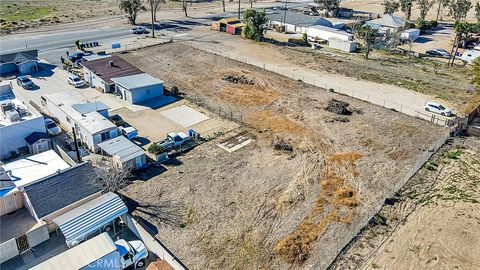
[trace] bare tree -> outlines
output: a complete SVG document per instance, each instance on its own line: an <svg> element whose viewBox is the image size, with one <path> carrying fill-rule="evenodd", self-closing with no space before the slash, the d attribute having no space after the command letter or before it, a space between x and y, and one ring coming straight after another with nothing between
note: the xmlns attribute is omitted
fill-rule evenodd
<svg viewBox="0 0 480 270"><path fill-rule="evenodd" d="M317 0L313 1L316 2L319 6L320 9L323 9L327 11L327 13L329 13L333 14L338 8L340 4L340 0Z"/></svg>
<svg viewBox="0 0 480 270"><path fill-rule="evenodd" d="M400 0L400 7L401 11L405 14L407 20L410 20L411 15L411 11L412 5L413 0Z"/></svg>
<svg viewBox="0 0 480 270"><path fill-rule="evenodd" d="M417 0L417 3L420 10L420 18L424 21L428 13L428 12L432 7L435 2L435 0Z"/></svg>
<svg viewBox="0 0 480 270"><path fill-rule="evenodd" d="M116 192L125 187L130 183L130 178L132 171L132 167L125 163L121 168L110 159L105 161L98 162L94 169L94 175L88 176L92 184L97 186L104 192Z"/></svg>
<svg viewBox="0 0 480 270"><path fill-rule="evenodd" d="M162 3L166 3L166 0L147 0L147 4L148 3L150 7L152 12L153 12L153 19L156 23L157 19L157 12L160 8L160 6Z"/></svg>
<svg viewBox="0 0 480 270"><path fill-rule="evenodd" d="M136 24L136 19L139 11L141 10L142 6L142 1L140 0L119 0L119 6L120 10L127 14L126 15L126 16L130 23L134 25Z"/></svg>
<svg viewBox="0 0 480 270"><path fill-rule="evenodd" d="M450 12L449 14L454 18L455 22L459 22L465 20L468 12L472 7L472 4L470 0L452 0L450 4Z"/></svg>
<svg viewBox="0 0 480 270"><path fill-rule="evenodd" d="M134 213L141 215L153 220L158 223L174 227L180 227L184 225L184 219L185 213L183 204L175 202L171 200L167 200L158 198L154 203L139 203L135 208Z"/></svg>
<svg viewBox="0 0 480 270"><path fill-rule="evenodd" d="M438 6L437 10L436 21L438 21L440 17L440 13L442 8L449 5L450 1L451 0L437 0Z"/></svg>
<svg viewBox="0 0 480 270"><path fill-rule="evenodd" d="M182 8L186 17L188 17L187 9L187 5L186 0L182 0Z"/></svg>
<svg viewBox="0 0 480 270"><path fill-rule="evenodd" d="M399 11L398 10L400 6L399 2L398 2L395 0L383 0L385 1L381 4L384 6L384 14L388 14L391 15L397 11Z"/></svg>

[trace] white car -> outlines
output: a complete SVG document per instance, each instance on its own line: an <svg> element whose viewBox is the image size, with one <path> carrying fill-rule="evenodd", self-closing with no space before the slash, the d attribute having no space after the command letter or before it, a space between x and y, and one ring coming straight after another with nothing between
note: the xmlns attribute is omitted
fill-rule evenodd
<svg viewBox="0 0 480 270"><path fill-rule="evenodd" d="M147 29L145 27L141 26L137 26L131 29L133 34L144 34L148 33Z"/></svg>
<svg viewBox="0 0 480 270"><path fill-rule="evenodd" d="M84 86L84 82L76 75L72 75L74 74L68 76L68 80L67 80L70 85L72 85L77 88L80 87Z"/></svg>
<svg viewBox="0 0 480 270"><path fill-rule="evenodd" d="M452 111L449 109L440 104L432 102L427 102L424 107L425 111L426 111L439 114L443 116L450 116L452 115Z"/></svg>
<svg viewBox="0 0 480 270"><path fill-rule="evenodd" d="M44 121L47 131L49 135L54 136L59 135L62 131L56 124L52 119L45 119Z"/></svg>

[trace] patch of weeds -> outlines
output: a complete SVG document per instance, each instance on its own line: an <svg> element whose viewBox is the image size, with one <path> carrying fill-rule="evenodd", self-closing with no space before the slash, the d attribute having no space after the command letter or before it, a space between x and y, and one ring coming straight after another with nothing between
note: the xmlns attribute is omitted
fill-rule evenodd
<svg viewBox="0 0 480 270"><path fill-rule="evenodd" d="M421 245L414 245L408 249L410 251L417 255L419 255L421 247L419 246Z"/></svg>
<svg viewBox="0 0 480 270"><path fill-rule="evenodd" d="M438 164L436 162L432 161L428 161L424 166L427 170L434 171L438 169Z"/></svg>
<svg viewBox="0 0 480 270"><path fill-rule="evenodd" d="M371 265L371 266L373 269L377 269L381 268L381 266L377 264L372 262Z"/></svg>
<svg viewBox="0 0 480 270"><path fill-rule="evenodd" d="M447 152L447 158L452 159L458 159L463 153L464 152L459 149L455 150L452 150Z"/></svg>

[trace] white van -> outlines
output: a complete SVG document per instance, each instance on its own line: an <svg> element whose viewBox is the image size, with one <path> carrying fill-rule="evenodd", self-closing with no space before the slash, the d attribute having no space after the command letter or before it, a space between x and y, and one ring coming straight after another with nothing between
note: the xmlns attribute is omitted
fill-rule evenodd
<svg viewBox="0 0 480 270"><path fill-rule="evenodd" d="M472 64L479 56L480 58L480 45L477 45L477 46L470 50L464 50L466 51L462 54L461 59L464 62L468 64Z"/></svg>

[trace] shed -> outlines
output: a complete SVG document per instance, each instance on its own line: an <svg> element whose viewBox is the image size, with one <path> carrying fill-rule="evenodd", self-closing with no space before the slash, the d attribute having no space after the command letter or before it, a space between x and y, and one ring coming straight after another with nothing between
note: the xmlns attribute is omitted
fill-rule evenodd
<svg viewBox="0 0 480 270"><path fill-rule="evenodd" d="M27 143L29 150L30 154L38 154L52 149L52 143L47 133L41 132L32 132L30 135L25 138L25 140Z"/></svg>
<svg viewBox="0 0 480 270"><path fill-rule="evenodd" d="M226 32L231 34L234 35L240 35L242 32L242 30L245 25L245 24L240 22L240 23L233 24L229 24L228 23Z"/></svg>
<svg viewBox="0 0 480 270"><path fill-rule="evenodd" d="M164 83L163 81L145 73L121 77L114 78L110 79L115 83L115 93L125 100L133 104L138 103L156 97L162 96L164 92Z"/></svg>
<svg viewBox="0 0 480 270"><path fill-rule="evenodd" d="M5 75L11 73L19 72L21 74L30 74L34 72L38 71L38 50L24 50L16 52L0 54L0 75Z"/></svg>
<svg viewBox="0 0 480 270"><path fill-rule="evenodd" d="M54 219L53 222L58 226L65 237L68 246L74 246L83 241L91 234L103 229L110 224L112 224L115 219L120 217L128 212L128 208L127 207L118 195L111 192L108 192L78 207L73 209Z"/></svg>
<svg viewBox="0 0 480 270"><path fill-rule="evenodd" d="M120 77L143 73L141 70L129 63L118 55L113 55L110 57L104 58L88 61L82 63L84 74L84 78L88 83L91 87L97 87L108 93L114 91L114 83L111 79L115 77Z"/></svg>
<svg viewBox="0 0 480 270"><path fill-rule="evenodd" d="M223 18L218 21L219 32L220 31L226 32L227 30L227 25L231 24L235 24L240 23L240 22L239 18L235 17L231 17L227 18ZM213 24L212 25L213 27Z"/></svg>
<svg viewBox="0 0 480 270"><path fill-rule="evenodd" d="M144 150L123 136L118 136L118 137L108 140L99 144L98 145L102 153L112 157L114 164L120 168L126 168L130 167L133 169L140 169L146 167L146 156Z"/></svg>

